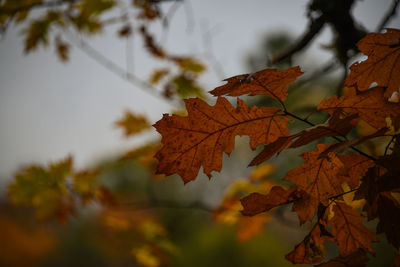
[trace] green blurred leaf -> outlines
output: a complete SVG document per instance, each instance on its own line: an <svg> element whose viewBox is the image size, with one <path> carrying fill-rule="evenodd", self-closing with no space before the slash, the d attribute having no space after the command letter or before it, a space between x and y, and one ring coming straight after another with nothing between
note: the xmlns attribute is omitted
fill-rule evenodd
<svg viewBox="0 0 400 267"><path fill-rule="evenodd" d="M205 71L206 69L205 65L194 59L190 58L179 58L181 59L176 59L176 61L179 67L184 71L188 71L190 72L199 74Z"/></svg>
<svg viewBox="0 0 400 267"><path fill-rule="evenodd" d="M176 93L182 98L186 98L192 96L196 96L202 98L204 98L204 96L202 88L197 85L194 79L192 79L183 74L176 76L171 81L174 86Z"/></svg>
<svg viewBox="0 0 400 267"><path fill-rule="evenodd" d="M45 47L48 42L48 36L49 30L51 25L56 23L62 26L64 23L62 20L62 14L58 12L49 11L44 18L35 20L30 24L28 28L23 31L23 34L26 34L25 41L25 48L24 50L26 54L32 51L37 48L41 42Z"/></svg>
<svg viewBox="0 0 400 267"><path fill-rule="evenodd" d="M105 11L110 9L115 6L116 2L113 0L83 0L81 4L81 12L87 16L89 17L92 16L97 16L104 12Z"/></svg>
<svg viewBox="0 0 400 267"><path fill-rule="evenodd" d="M32 165L25 168L15 175L15 181L9 184L8 188L8 192L11 202L16 205L31 206L36 209L36 216L40 219L46 219L58 215L63 215L60 213L65 207L66 203L64 203L67 192L67 187L65 181L66 177L72 172L72 158L70 157L61 162L52 164L46 169L44 167L36 165Z"/></svg>

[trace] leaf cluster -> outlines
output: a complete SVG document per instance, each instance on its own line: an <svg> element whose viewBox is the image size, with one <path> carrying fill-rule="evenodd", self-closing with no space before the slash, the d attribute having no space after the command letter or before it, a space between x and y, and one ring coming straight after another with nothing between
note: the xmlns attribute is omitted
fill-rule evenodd
<svg viewBox="0 0 400 267"><path fill-rule="evenodd" d="M379 241L374 233L363 224L365 212L368 220L379 218L376 233L385 233L388 241L399 250L399 225L400 203L396 193L400 193L399 170L398 166L400 151L399 125L400 107L396 96L400 83L399 76L400 30L388 28L385 33L370 33L358 43L358 48L369 58L361 63L354 63L350 68L350 73L344 83L346 91L343 96L335 96L322 100L316 112L327 112L331 117L324 123L315 125L305 118L301 118L287 109L285 103L289 84L302 74L299 66L283 70L267 69L252 73L239 75L226 79L227 83L209 92L218 98L214 107L199 99L185 99L188 116L165 115L154 126L162 136L162 147L155 156L159 161L157 172L166 175L179 174L185 184L197 178L200 167L211 179L212 171L221 171L223 153L230 154L234 148L235 136L245 135L250 137L250 146L253 150L260 145L264 145L263 151L252 160L250 165L259 165L283 150L302 146L325 137L332 137L337 142L331 145L322 143L318 144L315 150L306 152L301 155L304 160L303 164L289 171L283 179L293 185L287 188L277 185L271 188L267 194L253 193L241 199L244 216L252 216L282 205L292 204L293 211L297 213L300 224L311 221L314 225L309 234L285 257L293 263L321 264L328 267L340 262L344 266L363 266L367 260L366 253L375 254L370 243ZM238 97L236 108L223 96L242 96L265 95L276 101L282 107L250 107ZM355 146L374 138L384 141L391 137L382 153L376 156L362 151ZM348 133L362 122L366 123L376 130L373 134L348 140ZM339 256L325 264L325 241L337 243ZM310 127L296 133L291 133L287 126L292 119L302 121ZM353 207L356 200L364 200L362 210ZM346 194L353 194L353 199L344 198Z"/></svg>

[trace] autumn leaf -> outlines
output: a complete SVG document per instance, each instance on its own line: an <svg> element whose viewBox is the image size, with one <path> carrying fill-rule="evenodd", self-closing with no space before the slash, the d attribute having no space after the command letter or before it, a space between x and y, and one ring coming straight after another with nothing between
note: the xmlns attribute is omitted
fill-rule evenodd
<svg viewBox="0 0 400 267"><path fill-rule="evenodd" d="M325 99L318 105L318 110L323 110L331 114L333 114L336 109L340 108L345 112L349 114L358 114L360 118L376 129L379 129L387 126L386 118L390 117L394 118L400 116L400 106L394 103L390 103L383 98L384 91L384 87L375 87L364 92L357 94L354 88L349 88L345 95L339 98L335 95L329 99Z"/></svg>
<svg viewBox="0 0 400 267"><path fill-rule="evenodd" d="M355 114L342 118L341 117L342 112L338 108L327 121L323 124L317 125L290 136L285 136L279 137L276 141L265 146L263 150L253 159L249 166L254 166L262 163L266 161L276 154L280 152L287 147L294 148L307 144L315 140L319 139L323 137L336 136L344 136L351 130L354 125L357 115ZM294 141L292 140L297 139Z"/></svg>
<svg viewBox="0 0 400 267"><path fill-rule="evenodd" d="M290 144L292 140L295 136L281 136L275 141L269 144L265 145L263 150L250 162L249 166L255 166L260 164L266 161L272 157L274 155L281 152L284 149Z"/></svg>
<svg viewBox="0 0 400 267"><path fill-rule="evenodd" d="M23 169L15 175L15 181L9 184L8 189L8 194L12 203L16 205L27 206L31 206L35 208L36 216L39 220L45 220L56 216L61 222L65 222L66 216L73 212L72 203L71 204L72 199L67 195L67 187L65 183L66 177L72 173L72 158L69 157L64 160L59 162L50 164L48 168L42 166L34 165L29 166Z"/></svg>
<svg viewBox="0 0 400 267"><path fill-rule="evenodd" d="M303 73L298 66L285 70L279 71L275 69L265 69L254 73L235 76L225 79L228 83L214 89L210 93L215 96L220 96L224 95L233 96L239 96L247 94L252 95L266 95L275 99L281 102L284 102L287 96L288 85Z"/></svg>
<svg viewBox="0 0 400 267"><path fill-rule="evenodd" d="M374 255L374 250L372 249L371 242L376 242L378 241L374 233L373 233L364 226L362 222L364 217L360 213L355 211L349 206L344 203L338 202L333 207L334 216L327 222L332 226L332 235L334 236L339 248L339 252L340 256L345 256L351 254L355 252L360 248Z"/></svg>
<svg viewBox="0 0 400 267"><path fill-rule="evenodd" d="M238 180L232 183L225 192L223 199L218 208L213 211L213 215L216 221L228 225L236 226L237 230L237 237L240 242L244 242L259 234L264 228L267 223L271 220L272 216L267 213L260 214L257 216L247 217L249 216L242 216L240 212L242 206L239 199L244 195L252 192L267 193L275 184L267 177L271 173L273 169L272 165L267 164L259 167L252 171L251 175L245 180Z"/></svg>
<svg viewBox="0 0 400 267"><path fill-rule="evenodd" d="M126 110L123 118L115 122L115 125L123 129L125 137L127 137L132 136L150 128L151 126L146 117L142 115L138 115L134 114L131 112Z"/></svg>
<svg viewBox="0 0 400 267"><path fill-rule="evenodd" d="M344 165L346 173L342 173L338 176L342 182L346 182L349 186L352 189L356 188L359 184L361 179L367 171L373 164L374 162L370 159L364 156L353 153L349 153L349 155L338 155L339 158Z"/></svg>
<svg viewBox="0 0 400 267"><path fill-rule="evenodd" d="M222 152L230 154L234 148L234 139L236 135L248 135L250 138L250 147L254 150L259 144L266 144L274 141L280 136L289 134L286 124L288 123L289 119L279 114L279 109L271 107L264 107L260 108L256 107L249 108L242 100L238 99L236 110L224 97L219 97L215 106L210 106L205 102L199 99L189 99L185 100L188 116L184 117L164 114L163 118L154 125L157 130L162 136L162 140L163 148L156 154L156 158L160 161L156 172L170 175L176 173L180 175L185 183L195 179L201 166L203 166L204 173L211 177L211 171L220 171L222 166Z"/></svg>
<svg viewBox="0 0 400 267"><path fill-rule="evenodd" d="M294 250L285 256L287 260L288 260L295 264L313 264L320 263L324 259L326 252L324 242L331 239L330 237L322 234L319 224L316 224L312 230L304 239L301 243L296 246Z"/></svg>
<svg viewBox="0 0 400 267"><path fill-rule="evenodd" d="M329 146L324 144L318 144L316 150L301 154L305 161L302 165L289 171L284 179L284 180L289 181L295 184L302 190L309 195L309 198L306 205L310 213L306 218L306 220L311 220L315 211L316 211L320 202L326 206L329 198L330 197L341 194L343 192L338 175L344 166L337 156L332 153L326 158L319 159L317 156Z"/></svg>
<svg viewBox="0 0 400 267"><path fill-rule="evenodd" d="M68 61L69 57L69 55L70 45L67 43L63 41L62 41L60 37L57 37L55 41L56 49L56 51L60 60L64 62Z"/></svg>
<svg viewBox="0 0 400 267"><path fill-rule="evenodd" d="M356 62L350 68L350 74L346 79L344 85L350 87L356 86L358 90L363 91L367 90L374 81L379 85L386 88L385 97L388 98L399 89L400 85L400 31L396 29L386 29L386 33L370 33L361 40L357 44L359 50L369 57L366 60L360 63Z"/></svg>
<svg viewBox="0 0 400 267"><path fill-rule="evenodd" d="M54 23L58 23L59 25L63 25L62 14L57 12L49 11L43 18L37 19L31 23L29 27L22 32L26 35L24 44L25 42L24 53L28 53L36 49L41 42L44 47L48 44L48 36L50 28Z"/></svg>
<svg viewBox="0 0 400 267"><path fill-rule="evenodd" d="M323 124L317 125L313 127L307 129L301 132L294 137L298 138L292 143L291 143L289 147L294 148L305 145L315 140L319 139L323 137L336 136L346 136L349 131L354 127L356 120L358 114L353 114L349 116L342 118L342 113L341 109L335 109L331 117Z"/></svg>
<svg viewBox="0 0 400 267"><path fill-rule="evenodd" d="M357 139L342 141L333 145L332 145L320 154L319 158L327 157L328 154L333 152L336 153L341 153L346 149L355 146L364 142L370 139L372 139L378 137L384 136L385 134L389 129L390 128L385 127L381 128L371 135L363 136Z"/></svg>
<svg viewBox="0 0 400 267"><path fill-rule="evenodd" d="M286 190L279 186L274 186L267 195L265 195L258 193L253 193L240 200L243 207L242 214L246 216L252 216L269 210L280 205L285 204L291 201L291 196L295 190L294 186Z"/></svg>

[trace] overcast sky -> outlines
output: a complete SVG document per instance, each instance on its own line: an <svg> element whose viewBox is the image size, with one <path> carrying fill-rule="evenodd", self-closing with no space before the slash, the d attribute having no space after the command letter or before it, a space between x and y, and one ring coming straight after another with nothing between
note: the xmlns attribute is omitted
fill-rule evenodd
<svg viewBox="0 0 400 267"><path fill-rule="evenodd" d="M73 155L78 166L82 167L95 161L128 149L141 141L122 138L122 133L113 126L114 121L122 116L124 109L128 109L148 115L153 123L161 118L162 114L170 111L170 105L147 94L118 77L90 58L77 48L73 48L69 62L65 64L58 61L52 47L41 49L27 56L23 55L22 39L19 34L21 28L10 28L0 44L0 181L8 181L19 167L31 163L44 163L61 159L69 154ZM203 37L205 31L212 30L212 37L213 52L223 67L224 72L227 77L244 72L243 57L259 43L264 33L286 30L298 37L306 27L305 7L308 1L300 0L255 0L251 1L235 0L191 0L186 8L181 7L172 19L166 43L169 50L177 53L202 54L205 49ZM379 20L389 7L391 0L364 0L357 3L354 10L354 14L357 20L370 31L374 30ZM117 38L113 29L100 36L90 40L91 44L109 58L124 68L126 43ZM134 70L137 75L146 79L149 72L155 65L143 51L139 43L133 42L133 52ZM318 44L328 44L330 40L330 30L326 28L315 42L312 52L318 59L329 58L329 53L318 48ZM208 91L221 84L220 77L210 72L203 81ZM398 15L388 26L400 28L400 21ZM187 24L188 9L192 11L194 24ZM169 4L164 4L167 9Z"/></svg>

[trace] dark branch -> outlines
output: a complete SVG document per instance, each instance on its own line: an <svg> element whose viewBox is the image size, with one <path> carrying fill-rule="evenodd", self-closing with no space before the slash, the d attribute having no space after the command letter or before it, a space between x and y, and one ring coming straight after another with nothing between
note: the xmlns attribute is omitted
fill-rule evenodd
<svg viewBox="0 0 400 267"><path fill-rule="evenodd" d="M275 64L291 57L296 53L300 51L307 46L310 42L320 31L324 25L325 23L325 19L321 16L316 19L311 21L311 23L308 30L303 36L295 45L291 47L286 51L276 57L272 60L272 64Z"/></svg>

